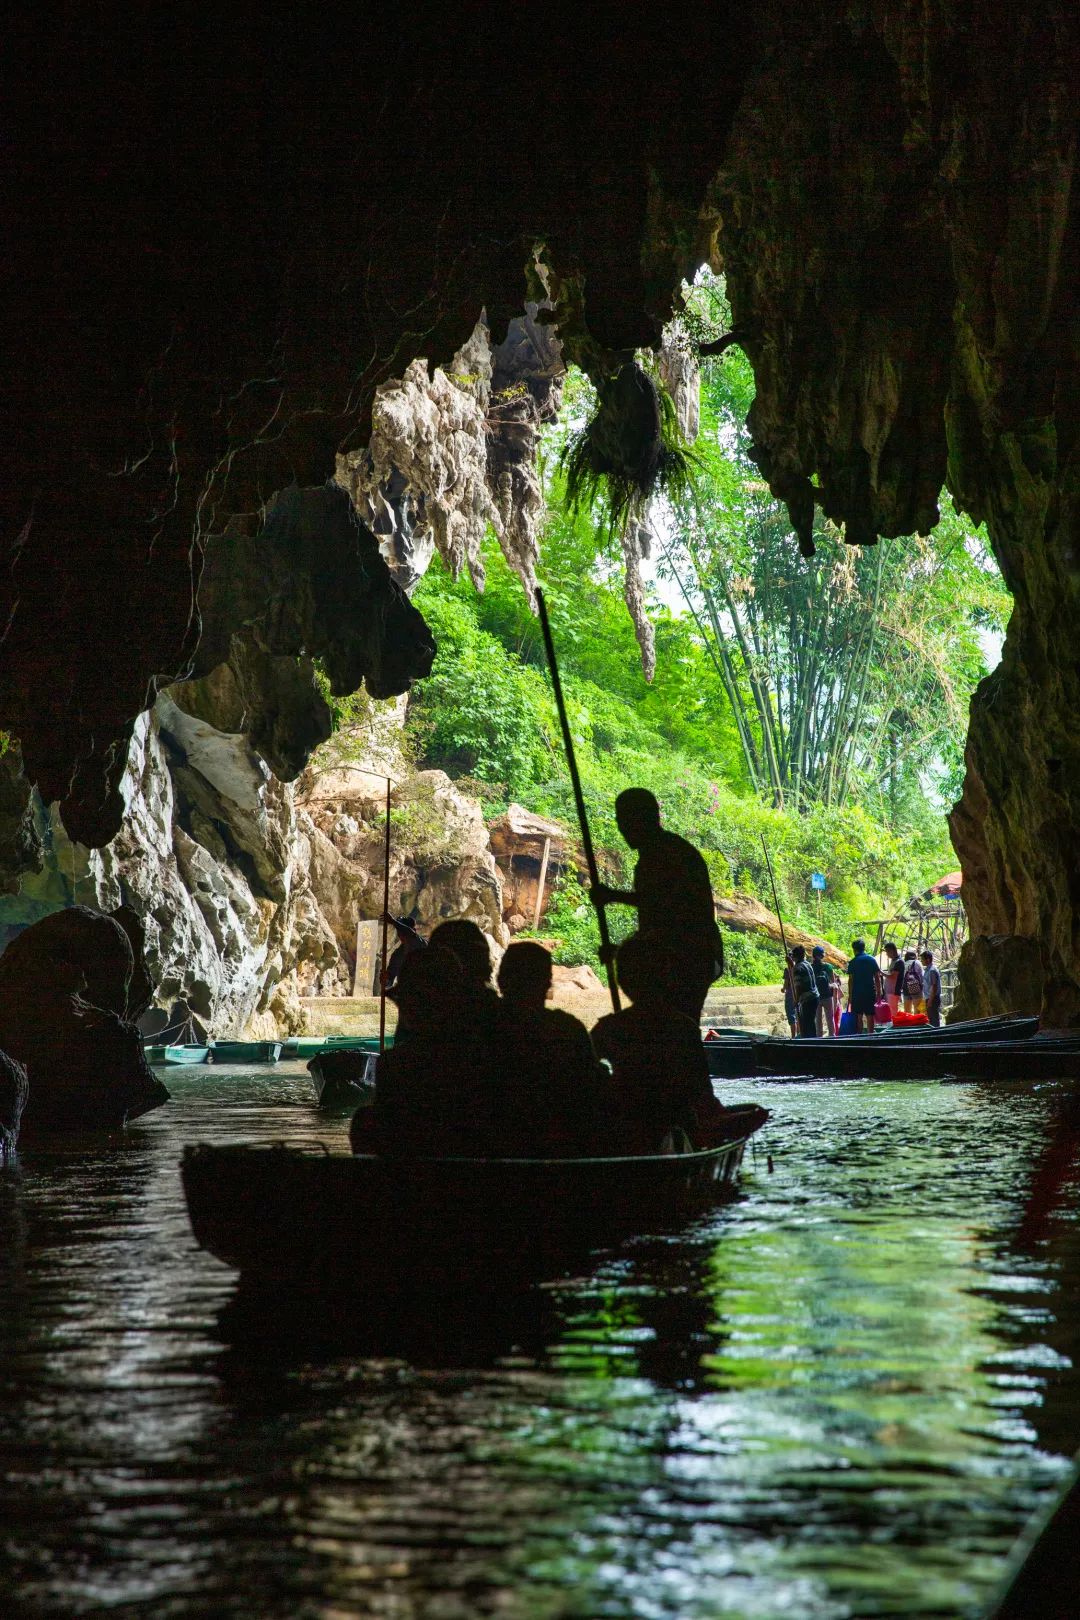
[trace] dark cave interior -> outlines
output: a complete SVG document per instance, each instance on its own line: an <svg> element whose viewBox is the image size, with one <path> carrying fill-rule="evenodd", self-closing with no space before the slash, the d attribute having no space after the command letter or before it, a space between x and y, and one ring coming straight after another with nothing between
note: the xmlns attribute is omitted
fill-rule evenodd
<svg viewBox="0 0 1080 1620"><path fill-rule="evenodd" d="M952 817L972 935L962 966L961 1009L969 1014L1021 1003L1057 1026L1080 1022L1080 660L1077 655L1078 206L1070 187L1076 162L1077 11L1060 0L1039 7L773 4L699 7L692 15L551 9L508 30L494 9L469 3L438 15L373 4L346 20L247 11L151 30L65 6L48 32L30 17L12 35L5 286L4 568L0 585L0 724L15 743L0 758L0 879L12 892L37 859L28 810L31 783L86 845L106 844L120 825L118 785L134 723L163 685L238 670L265 724L253 741L277 769L298 770L318 730L292 677L299 661L323 658L335 691L401 692L431 664L431 640L378 555L375 539L326 488L338 455L367 443L375 388L418 356L444 362L467 340L482 306L495 334L545 293L564 354L600 383L658 338L682 280L705 261L726 275L736 329L756 372L752 429L761 471L806 536L816 502L855 545L931 527L941 485L988 530L1016 605L1001 663L973 702L964 794Z"/></svg>

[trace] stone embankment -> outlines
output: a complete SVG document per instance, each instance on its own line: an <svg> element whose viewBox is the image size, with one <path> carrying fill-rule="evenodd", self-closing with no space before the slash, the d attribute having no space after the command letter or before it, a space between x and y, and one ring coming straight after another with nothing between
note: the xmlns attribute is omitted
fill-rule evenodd
<svg viewBox="0 0 1080 1620"><path fill-rule="evenodd" d="M774 986L728 986L714 985L706 1001L703 1024L782 1035L787 1033L782 996ZM310 1033L321 1035L375 1035L379 1027L379 1001L377 997L321 997L304 997L301 1003ZM608 993L589 968L557 969L554 1005L571 1012L589 1027L611 1010ZM387 1006L387 1028L393 1030L397 1013L390 1002Z"/></svg>

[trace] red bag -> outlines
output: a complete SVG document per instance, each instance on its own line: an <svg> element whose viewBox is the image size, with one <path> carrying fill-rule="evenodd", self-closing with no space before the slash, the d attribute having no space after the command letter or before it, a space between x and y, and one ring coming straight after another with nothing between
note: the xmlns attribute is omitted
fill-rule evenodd
<svg viewBox="0 0 1080 1620"><path fill-rule="evenodd" d="M874 1020L876 1025L882 1026L887 1025L893 1022L893 1017L887 1000L883 999L875 1002L874 1015Z"/></svg>

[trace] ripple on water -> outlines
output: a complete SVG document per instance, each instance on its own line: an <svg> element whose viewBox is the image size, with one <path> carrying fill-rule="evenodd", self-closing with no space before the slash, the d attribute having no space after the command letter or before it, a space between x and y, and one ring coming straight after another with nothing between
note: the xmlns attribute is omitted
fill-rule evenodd
<svg viewBox="0 0 1080 1620"><path fill-rule="evenodd" d="M636 1240L574 1279L480 1312L469 1302L429 1304L418 1316L362 1322L313 1349L312 1322L291 1323L287 1300L252 1322L226 1271L192 1243L176 1170L184 1142L260 1140L344 1148L346 1125L315 1114L300 1065L268 1071L202 1070L170 1079L175 1102L104 1145L26 1155L21 1175L0 1182L0 1545L27 1614L196 1616L638 1617L956 1615L978 1610L1024 1517L1053 1490L1080 1430L1075 1374L1080 1235L1067 1218L1033 1254L1013 1242L1031 1163L1045 1137L1052 1091L910 1084L726 1085L727 1098L764 1100L777 1114L767 1131L776 1173L748 1160L743 1199L674 1237Z"/></svg>

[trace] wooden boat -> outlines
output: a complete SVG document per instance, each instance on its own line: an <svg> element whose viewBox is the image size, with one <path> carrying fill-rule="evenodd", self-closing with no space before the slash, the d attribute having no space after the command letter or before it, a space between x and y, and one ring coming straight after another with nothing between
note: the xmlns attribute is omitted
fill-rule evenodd
<svg viewBox="0 0 1080 1620"><path fill-rule="evenodd" d="M1037 1018L1007 1016L935 1028L923 1026L883 1033L828 1038L724 1037L705 1041L704 1050L713 1078L736 1078L770 1074L809 1075L824 1078L932 1078L959 1070L964 1077L1002 1074L1011 1067L1022 1071L1027 1063L1024 1054L1045 1048L1059 1057L1068 1057L1068 1048L1059 1037L1039 1037ZM1051 1059L1036 1056L1032 1070L1040 1076L1050 1071ZM990 1056L991 1049L1005 1054L1000 1060ZM978 1055L986 1049L985 1061Z"/></svg>
<svg viewBox="0 0 1080 1620"><path fill-rule="evenodd" d="M191 1044L181 1045L149 1045L144 1048L148 1063L159 1066L169 1064L184 1065L198 1065L207 1063L211 1047Z"/></svg>
<svg viewBox="0 0 1080 1620"><path fill-rule="evenodd" d="M885 1026L870 1037L855 1034L835 1037L842 1042L863 1041L869 1038L886 1042L929 1041L933 1042L954 1041L972 1043L1025 1040L1033 1038L1039 1031L1038 1017L1009 1014L976 1020L961 1021L937 1027L928 1024L902 1027Z"/></svg>
<svg viewBox="0 0 1080 1620"><path fill-rule="evenodd" d="M768 1117L766 1109L748 1105L730 1109L711 1147L698 1151L645 1156L566 1159L401 1158L316 1154L286 1148L195 1146L185 1148L181 1176L196 1242L250 1280L277 1286L365 1286L379 1279L442 1286L461 1279L487 1278L493 1291L505 1289L513 1278L554 1274L571 1258L599 1244L680 1221L733 1191L747 1141Z"/></svg>
<svg viewBox="0 0 1080 1620"><path fill-rule="evenodd" d="M1080 1532L1080 1461L1078 1457L1053 1502L1029 1522L1012 1553L1004 1578L985 1615L985 1620L1070 1620L1080 1612L1080 1590L1075 1551Z"/></svg>
<svg viewBox="0 0 1080 1620"><path fill-rule="evenodd" d="M374 1070L378 1053L352 1050L342 1051L323 1050L308 1063L317 1106L328 1112L350 1112L372 1101L374 1094L375 1079Z"/></svg>
<svg viewBox="0 0 1080 1620"><path fill-rule="evenodd" d="M960 1080L1028 1080L1058 1078L1080 1078L1080 1044L1069 1038L1042 1037L1018 1042L954 1042L880 1043L874 1038L841 1049L838 1042L808 1040L759 1042L755 1044L756 1073L777 1075L892 1080L949 1078Z"/></svg>
<svg viewBox="0 0 1080 1620"><path fill-rule="evenodd" d="M282 1047L281 1041L245 1041L217 1040L211 1043L209 1062L221 1064L259 1063L275 1063L280 1059Z"/></svg>
<svg viewBox="0 0 1080 1620"><path fill-rule="evenodd" d="M377 1053L379 1049L379 1036L299 1036L285 1040L282 1044L282 1059L301 1059L306 1061L326 1051L356 1050L368 1053ZM388 1049L393 1043L393 1036L388 1034L386 1043Z"/></svg>

